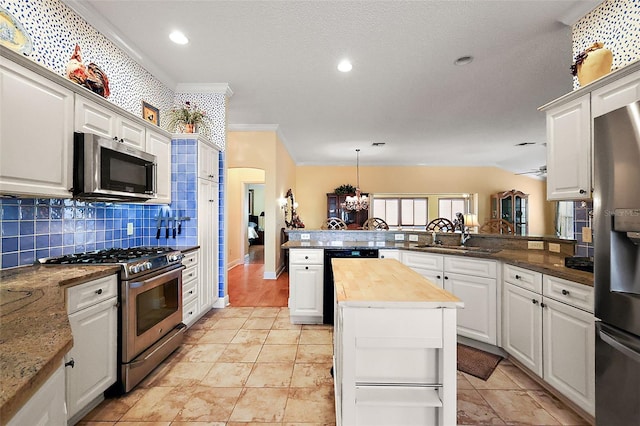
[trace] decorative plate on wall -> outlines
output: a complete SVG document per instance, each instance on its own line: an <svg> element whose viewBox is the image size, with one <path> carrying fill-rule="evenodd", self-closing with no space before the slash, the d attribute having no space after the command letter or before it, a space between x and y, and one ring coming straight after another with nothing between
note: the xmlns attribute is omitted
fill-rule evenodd
<svg viewBox="0 0 640 426"><path fill-rule="evenodd" d="M23 27L7 10L0 8L0 44L25 55L29 55L32 51L32 42L30 37Z"/></svg>

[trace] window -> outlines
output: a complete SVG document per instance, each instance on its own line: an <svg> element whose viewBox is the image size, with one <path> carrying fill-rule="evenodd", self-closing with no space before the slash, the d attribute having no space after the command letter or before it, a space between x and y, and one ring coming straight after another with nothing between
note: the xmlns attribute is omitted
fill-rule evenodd
<svg viewBox="0 0 640 426"><path fill-rule="evenodd" d="M374 198L373 205L373 217L377 217L383 219L390 227L405 226L426 226L428 215L428 198Z"/></svg>
<svg viewBox="0 0 640 426"><path fill-rule="evenodd" d="M557 203L556 216L556 221L555 225L556 231L556 235L560 237L565 238L574 239L574 203L571 201L560 201Z"/></svg>
<svg viewBox="0 0 640 426"><path fill-rule="evenodd" d="M468 212L465 206L467 201L465 198L440 198L438 201L438 217L446 218L452 221L452 222L456 219L455 214L459 212L464 214Z"/></svg>

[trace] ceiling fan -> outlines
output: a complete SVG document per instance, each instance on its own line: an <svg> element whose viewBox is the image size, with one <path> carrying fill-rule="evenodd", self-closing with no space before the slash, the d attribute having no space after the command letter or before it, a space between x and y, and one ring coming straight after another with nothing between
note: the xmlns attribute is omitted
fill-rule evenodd
<svg viewBox="0 0 640 426"><path fill-rule="evenodd" d="M516 173L516 175L530 174L534 174L536 176L542 176L546 175L547 171L547 165L543 165L538 168L539 169L535 169L528 171L524 172Z"/></svg>

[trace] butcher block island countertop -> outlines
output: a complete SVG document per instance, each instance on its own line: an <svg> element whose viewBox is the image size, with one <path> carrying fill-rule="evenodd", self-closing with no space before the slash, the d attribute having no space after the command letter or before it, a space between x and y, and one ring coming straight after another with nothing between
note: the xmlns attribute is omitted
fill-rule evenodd
<svg viewBox="0 0 640 426"><path fill-rule="evenodd" d="M456 425L456 310L464 305L459 299L394 259L337 258L332 260L335 289L334 348L334 384L337 425L396 425Z"/></svg>
<svg viewBox="0 0 640 426"><path fill-rule="evenodd" d="M332 260L337 302L355 303L364 302L368 304L378 302L388 305L394 302L399 302L435 308L440 307L454 308L463 306L462 301L450 293L438 287L416 272L394 259L349 259L337 258Z"/></svg>

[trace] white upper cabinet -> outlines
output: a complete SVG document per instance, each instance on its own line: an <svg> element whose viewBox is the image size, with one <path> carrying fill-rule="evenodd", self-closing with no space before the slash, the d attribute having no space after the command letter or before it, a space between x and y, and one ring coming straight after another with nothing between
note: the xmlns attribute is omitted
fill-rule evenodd
<svg viewBox="0 0 640 426"><path fill-rule="evenodd" d="M3 59L0 64L0 193L49 197L69 197L72 184L73 106L74 98L72 92L29 70L8 60Z"/></svg>
<svg viewBox="0 0 640 426"><path fill-rule="evenodd" d="M157 196L156 198L148 201L147 203L160 203L167 204L171 202L171 138L160 133L147 130L146 135L146 151L156 156L157 166L156 174Z"/></svg>
<svg viewBox="0 0 640 426"><path fill-rule="evenodd" d="M547 132L547 200L587 199L591 198L591 127L590 96L588 94L575 100L548 110L546 114Z"/></svg>
<svg viewBox="0 0 640 426"><path fill-rule="evenodd" d="M200 141L198 144L198 154L199 170L198 177L216 182L219 182L219 160L218 151L214 148Z"/></svg>
<svg viewBox="0 0 640 426"><path fill-rule="evenodd" d="M593 91L591 95L592 109L592 116L595 118L617 109L634 102L640 100L640 71L637 71L606 86Z"/></svg>
<svg viewBox="0 0 640 426"><path fill-rule="evenodd" d="M140 124L119 115L110 109L102 106L80 95L76 94L75 105L75 131L79 132L94 133L109 138L116 138L133 147L145 151L146 143L145 127Z"/></svg>

